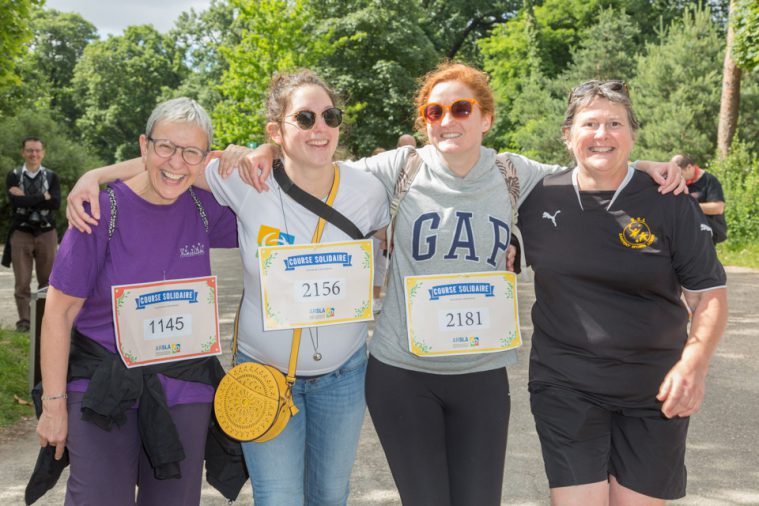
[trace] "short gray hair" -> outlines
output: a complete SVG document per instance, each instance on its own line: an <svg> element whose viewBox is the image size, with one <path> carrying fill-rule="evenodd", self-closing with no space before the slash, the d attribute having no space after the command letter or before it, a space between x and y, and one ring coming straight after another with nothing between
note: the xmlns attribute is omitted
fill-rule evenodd
<svg viewBox="0 0 759 506"><path fill-rule="evenodd" d="M576 114L580 110L588 106L596 98L600 97L615 103L623 105L626 111L629 123L633 133L639 129L640 125L632 108L632 103L629 94L627 86L623 81L615 80L591 80L576 86L571 92L568 99L568 103L562 128L571 129Z"/></svg>
<svg viewBox="0 0 759 506"><path fill-rule="evenodd" d="M202 106L192 99L185 97L181 97L165 101L157 105L152 112L147 122L146 129L146 136L151 137L156 124L161 121L164 121L195 124L207 133L207 144L206 149L210 149L213 139L213 129L211 120L208 114Z"/></svg>

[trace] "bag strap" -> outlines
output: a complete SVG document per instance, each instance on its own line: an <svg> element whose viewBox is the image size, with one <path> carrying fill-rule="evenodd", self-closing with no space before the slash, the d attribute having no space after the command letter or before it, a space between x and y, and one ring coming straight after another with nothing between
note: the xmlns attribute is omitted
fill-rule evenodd
<svg viewBox="0 0 759 506"><path fill-rule="evenodd" d="M496 156L496 165L504 180L506 185L512 208L512 229L516 225L518 217L518 199L520 195L520 184L515 167L511 159L507 154Z"/></svg>
<svg viewBox="0 0 759 506"><path fill-rule="evenodd" d="M521 232L517 225L518 221L518 201L521 189L520 184L515 165L508 154L502 154L496 156L496 164L505 182L511 203L512 211L512 219L511 226L512 236L517 239L518 256L515 262L515 272L520 272L520 266L526 266L526 260Z"/></svg>
<svg viewBox="0 0 759 506"><path fill-rule="evenodd" d="M113 188L109 185L105 188L108 195L110 207L110 215L108 225L108 240L110 241L111 237L112 237L116 227L117 203L115 192Z"/></svg>
<svg viewBox="0 0 759 506"><path fill-rule="evenodd" d="M354 240L364 239L373 235L374 230L365 236L355 224L332 206L330 203L325 204L324 202L298 187L289 177L286 173L282 161L278 159L273 162L273 170L274 178L280 186L290 197L313 213L329 222L345 233ZM337 174L337 164L334 165Z"/></svg>
<svg viewBox="0 0 759 506"><path fill-rule="evenodd" d="M287 384L291 387L295 383L297 362L302 331L302 328L293 329L293 334L291 350L286 378ZM326 203L327 206L331 206L335 199L340 181L340 171L338 166L334 163L334 179ZM241 299L234 323L233 344L233 364L236 364L236 356L238 348L238 335L239 321L242 304L242 297ZM311 243L316 243L320 242L327 220L321 215L312 236Z"/></svg>
<svg viewBox="0 0 759 506"><path fill-rule="evenodd" d="M110 215L108 225L108 239L109 241L112 237L116 227L117 205L116 195L114 189L108 184L105 189L108 194L110 209ZM209 224L207 215L201 201L191 186L189 188L189 192L202 221L206 233L209 233Z"/></svg>
<svg viewBox="0 0 759 506"><path fill-rule="evenodd" d="M390 257L393 247L393 240L396 220L400 204L407 194L421 166L422 161L416 149L412 148L409 152L409 154L404 165L400 171L396 180L393 198L390 205L390 221L387 228L386 237L388 257Z"/></svg>
<svg viewBox="0 0 759 506"><path fill-rule="evenodd" d="M203 206L199 198L195 192L192 186L189 187L189 192L199 214L204 227L205 232L208 233L209 231L209 224L207 215Z"/></svg>

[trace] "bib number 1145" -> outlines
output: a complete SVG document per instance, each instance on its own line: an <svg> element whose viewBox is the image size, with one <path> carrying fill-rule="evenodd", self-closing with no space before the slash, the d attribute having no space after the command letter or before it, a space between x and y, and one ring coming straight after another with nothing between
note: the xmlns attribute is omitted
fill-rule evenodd
<svg viewBox="0 0 759 506"><path fill-rule="evenodd" d="M192 335L192 316L188 314L183 314L179 315L168 315L157 318L143 320L144 339L148 340L153 340L183 336Z"/></svg>

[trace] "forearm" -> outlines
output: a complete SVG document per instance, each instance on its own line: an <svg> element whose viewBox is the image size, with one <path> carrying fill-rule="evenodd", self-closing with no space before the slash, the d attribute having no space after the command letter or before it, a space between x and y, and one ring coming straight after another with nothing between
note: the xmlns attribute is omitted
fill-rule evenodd
<svg viewBox="0 0 759 506"><path fill-rule="evenodd" d="M36 208L43 209L45 198L43 194L27 195L20 196L10 194L8 198L10 203L12 207L17 208Z"/></svg>
<svg viewBox="0 0 759 506"><path fill-rule="evenodd" d="M725 205L724 202L714 201L716 202L704 202L699 204L702 210L705 215L719 215L724 213L724 209Z"/></svg>
<svg viewBox="0 0 759 506"><path fill-rule="evenodd" d="M51 286L48 290L46 301L46 309L42 324L40 358L43 392L45 396L56 396L66 393L68 363L70 347L70 334L74 320L85 300L68 296Z"/></svg>
<svg viewBox="0 0 759 506"><path fill-rule="evenodd" d="M98 184L104 184L118 180L126 180L136 175L145 170L145 166L141 158L136 158L95 169L93 169L85 173L89 177L93 177L97 179Z"/></svg>
<svg viewBox="0 0 759 506"><path fill-rule="evenodd" d="M693 310L693 314L688 339L683 350L682 359L700 367L707 368L726 327L728 310L727 304L726 287L702 292L691 292L685 291L685 299Z"/></svg>

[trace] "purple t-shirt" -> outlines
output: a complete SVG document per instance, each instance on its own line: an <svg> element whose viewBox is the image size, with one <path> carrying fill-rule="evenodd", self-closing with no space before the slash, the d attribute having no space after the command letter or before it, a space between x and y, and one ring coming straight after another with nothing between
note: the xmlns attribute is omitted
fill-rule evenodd
<svg viewBox="0 0 759 506"><path fill-rule="evenodd" d="M100 191L101 219L91 235L70 228L63 236L50 278L50 285L71 296L87 299L73 324L79 331L112 352L116 352L111 303L111 286L116 285L211 275L209 252L211 247L237 247L236 217L228 208L220 206L211 194L202 190L194 189L205 211L208 221L208 233L204 228L200 214L188 190L171 205L155 205L141 198L121 181L111 184L115 191L117 206L115 231L109 241L108 230L110 207L107 191ZM213 398L213 389L210 385L173 379L159 375L164 388L169 405L203 402L210 402ZM87 380L77 380L69 384L70 391L86 391Z"/></svg>

